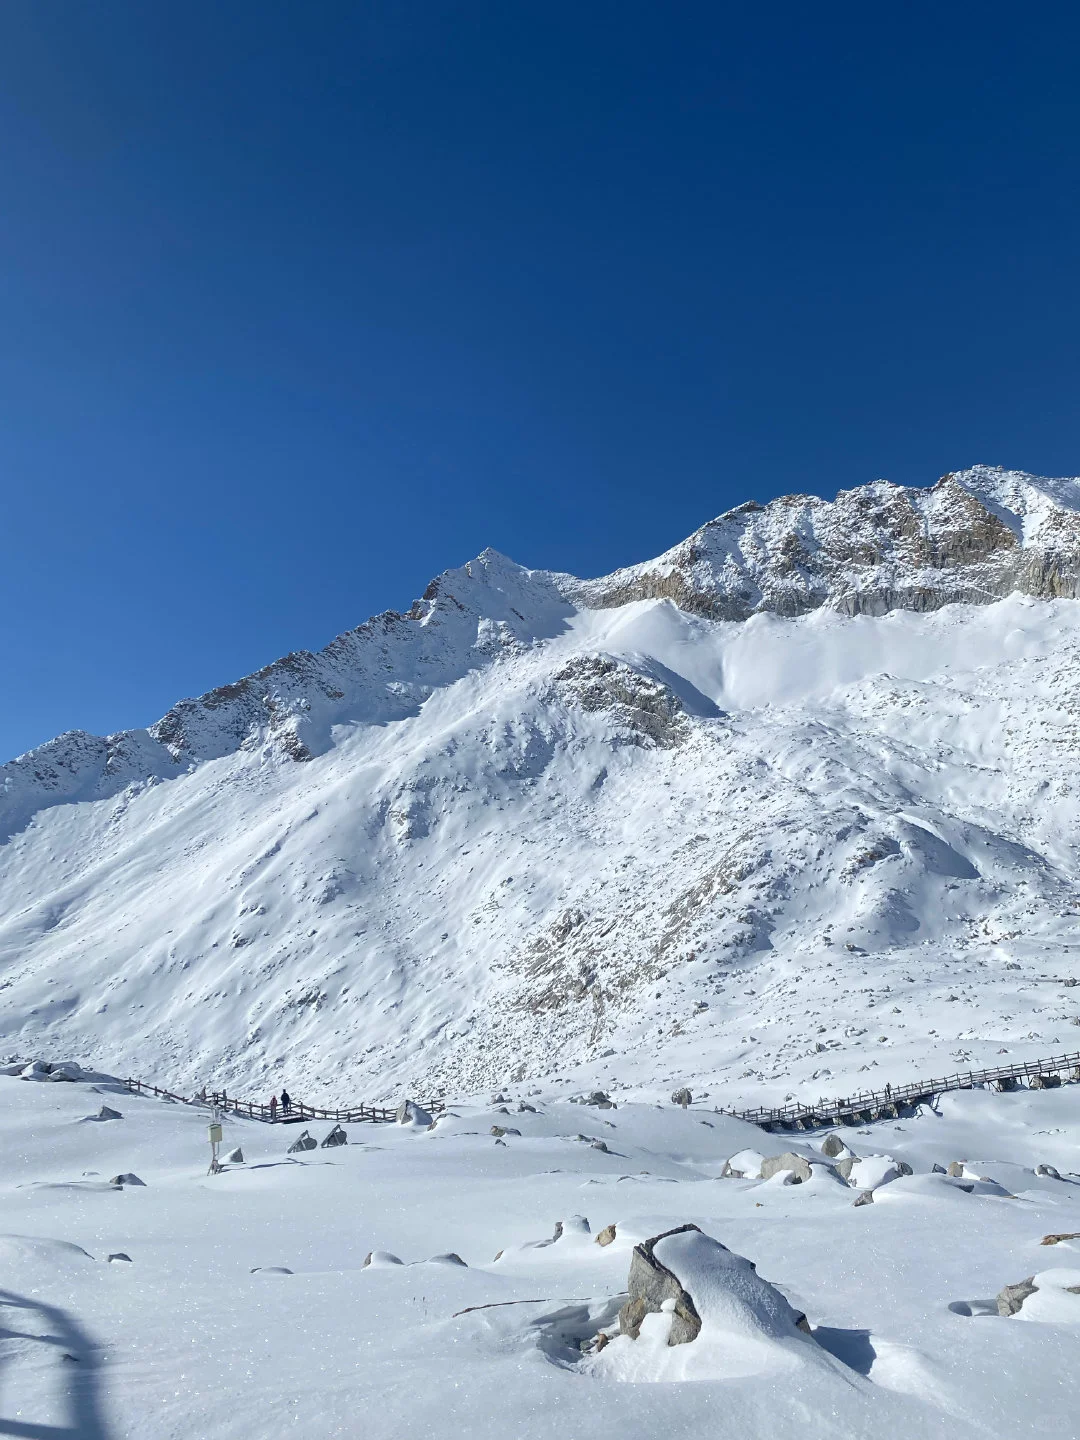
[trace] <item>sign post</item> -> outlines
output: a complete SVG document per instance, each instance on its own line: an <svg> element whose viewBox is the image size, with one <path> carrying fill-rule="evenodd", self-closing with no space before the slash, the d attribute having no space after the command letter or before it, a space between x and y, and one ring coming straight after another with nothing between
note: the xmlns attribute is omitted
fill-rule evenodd
<svg viewBox="0 0 1080 1440"><path fill-rule="evenodd" d="M220 1111L215 1108L212 1114L212 1120L208 1128L211 1151L211 1161L208 1175L219 1174L223 1170L218 1157L218 1148L222 1142L223 1134Z"/></svg>

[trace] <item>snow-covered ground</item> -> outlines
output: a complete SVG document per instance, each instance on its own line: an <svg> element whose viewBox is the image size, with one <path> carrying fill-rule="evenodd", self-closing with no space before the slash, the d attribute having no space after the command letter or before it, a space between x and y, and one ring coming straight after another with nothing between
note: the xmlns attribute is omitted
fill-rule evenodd
<svg viewBox="0 0 1080 1440"><path fill-rule="evenodd" d="M436 1127L350 1126L347 1147L285 1155L298 1129L226 1120L225 1150L241 1145L245 1162L208 1177L207 1112L84 1083L38 1083L0 1076L0 1435L96 1440L363 1436L381 1440L457 1435L522 1440L650 1440L657 1435L798 1437L1077 1436L1079 1411L1080 1239L1042 1247L1043 1235L1080 1231L1080 1085L1036 1093L954 1095L916 1116L843 1133L855 1153L907 1162L915 1173L878 1185L870 1205L821 1163L805 1184L719 1178L726 1159L748 1149L771 1154L789 1148L820 1162L821 1136L792 1143L709 1111L630 1103L608 1110L508 1089L506 1104L457 1104ZM693 1283L704 1328L690 1345L666 1347L664 1315L647 1316L639 1339L615 1338L602 1351L582 1352L581 1341L615 1330L634 1243L688 1222L747 1259L808 1318L812 1339L753 1309L699 1264ZM1039 1288L1012 1318L998 1317L993 1297L1032 1274ZM897 1169L867 1158L862 1181ZM115 1174L136 1174L145 1185L110 1186ZM930 1170L964 1160L958 1180ZM1056 1165L1063 1179L1035 1175L1036 1164ZM121 1112L120 1119L93 1120L103 1103ZM594 1237L614 1223L615 1241L602 1247Z"/></svg>

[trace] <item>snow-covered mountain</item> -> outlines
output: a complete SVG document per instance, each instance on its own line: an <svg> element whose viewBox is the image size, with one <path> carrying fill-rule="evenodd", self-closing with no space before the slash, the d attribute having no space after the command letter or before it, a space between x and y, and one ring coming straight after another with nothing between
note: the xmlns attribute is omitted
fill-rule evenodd
<svg viewBox="0 0 1080 1440"><path fill-rule="evenodd" d="M0 1049L76 1058L189 1088L205 1080L255 1095L284 1079L306 1098L375 1098L414 1088L461 1091L539 1076L647 1092L678 1079L726 1100L814 1093L992 1059L998 1052L1045 1054L1080 1046L1080 809L1074 789L1080 738L1080 484L978 467L917 490L877 482L826 502L801 495L730 511L660 558L595 581L524 569L492 551L438 578L407 614L384 613L315 654L301 652L173 709L154 726L103 738L70 732L0 768Z"/></svg>

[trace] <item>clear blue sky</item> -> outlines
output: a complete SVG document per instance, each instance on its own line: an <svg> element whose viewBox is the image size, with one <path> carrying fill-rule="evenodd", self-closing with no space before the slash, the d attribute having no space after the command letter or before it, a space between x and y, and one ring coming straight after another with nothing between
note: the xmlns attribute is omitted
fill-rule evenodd
<svg viewBox="0 0 1080 1440"><path fill-rule="evenodd" d="M295 647L316 647L381 608L405 608L433 574L492 545L524 563L595 574L655 554L731 504L797 489L826 494L880 476L915 484L976 460L1059 474L1078 472L1080 16L1074 6L656 3L235 0L5 0L0 9L0 468L4 518L0 597L0 756L11 755L70 727L104 732L152 721L175 700L237 677Z"/></svg>

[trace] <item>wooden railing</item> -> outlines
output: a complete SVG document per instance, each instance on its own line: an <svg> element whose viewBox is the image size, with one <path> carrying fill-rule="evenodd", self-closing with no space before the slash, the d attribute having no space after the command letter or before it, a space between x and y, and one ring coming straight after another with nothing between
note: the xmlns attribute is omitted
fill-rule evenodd
<svg viewBox="0 0 1080 1440"><path fill-rule="evenodd" d="M185 1097L144 1081L128 1078L123 1084L133 1093L149 1095L185 1104L207 1105L240 1116L272 1123L298 1123L305 1120L345 1123L392 1123L396 1118L396 1108L360 1104L349 1108L326 1108L310 1106L303 1102L291 1100L287 1111L279 1103L275 1108L265 1103L242 1100L229 1095L224 1091L205 1091L193 1096ZM441 1100L418 1102L429 1114L436 1115L445 1111L445 1102Z"/></svg>
<svg viewBox="0 0 1080 1440"><path fill-rule="evenodd" d="M926 1102L939 1094L990 1084L998 1084L1009 1089L1021 1080L1049 1077L1080 1079L1080 1052L1047 1059L1015 1063L1003 1067L958 1073L880 1090L865 1091L840 1099L820 1099L814 1104L795 1103L775 1108L762 1107L744 1110L724 1108L719 1111L767 1128L776 1127L812 1128L819 1125L849 1122L863 1118L876 1118L881 1112L898 1106Z"/></svg>

